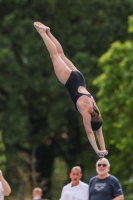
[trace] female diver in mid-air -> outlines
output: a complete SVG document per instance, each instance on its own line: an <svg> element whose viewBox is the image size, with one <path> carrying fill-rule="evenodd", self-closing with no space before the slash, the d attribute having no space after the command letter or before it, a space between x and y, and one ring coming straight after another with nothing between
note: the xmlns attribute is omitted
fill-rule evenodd
<svg viewBox="0 0 133 200"><path fill-rule="evenodd" d="M101 115L95 101L94 100L91 94L87 91L85 81L83 76L81 72L78 70L76 68L70 60L68 60L66 56L65 56L61 45L51 33L50 28L46 26L39 22L34 22L34 26L42 38L50 54L50 55L53 65L55 73L60 82L65 85L68 90L72 100L74 104L77 111L82 115L83 119L84 126L89 140L93 148L98 155L99 157L103 157L108 154L108 152L105 148L105 145L102 130L102 120ZM101 150L99 150L97 145L93 131L96 131L97 136L99 144Z"/></svg>

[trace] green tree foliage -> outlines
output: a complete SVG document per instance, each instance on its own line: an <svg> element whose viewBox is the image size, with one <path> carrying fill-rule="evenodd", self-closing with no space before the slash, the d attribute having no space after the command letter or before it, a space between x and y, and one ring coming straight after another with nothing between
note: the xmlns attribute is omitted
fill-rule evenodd
<svg viewBox="0 0 133 200"><path fill-rule="evenodd" d="M4 145L2 131L0 131L0 170L2 170L3 174L5 172L6 164L6 160L5 149L5 145Z"/></svg>
<svg viewBox="0 0 133 200"><path fill-rule="evenodd" d="M23 174L20 173L20 168L25 171L33 186L46 180L46 187L45 196L50 198L51 176L55 157L60 156L66 161L69 170L74 165L80 165L83 169L89 165L89 171L93 170L94 163L97 158L87 139L80 115L77 114L67 92L55 77L49 55L40 37L36 32L33 26L33 21L41 21L51 28L52 33L59 39L68 57L73 61L77 68L81 70L85 76L89 90L95 96L96 89L92 84L92 80L102 71L96 68L97 64L97 60L106 50L113 41L118 40L124 41L128 37L127 30L127 18L132 12L133 4L132 0L118 0L112 1L100 0L89 0L83 1L79 0L75 2L70 0L65 1L59 0L47 0L37 1L25 0L21 1L17 0L0 0L0 25L1 29L0 36L0 109L1 116L0 120L7 152L6 152L8 163L7 170L13 170L8 178L16 185L23 181Z"/></svg>
<svg viewBox="0 0 133 200"><path fill-rule="evenodd" d="M131 15L132 16L129 16L128 20L129 28L128 26L128 31L129 33L133 33L133 15Z"/></svg>
<svg viewBox="0 0 133 200"><path fill-rule="evenodd" d="M128 40L123 43L119 41L114 42L106 53L102 55L102 56L99 60L99 64L103 72L94 82L100 89L98 95L99 101L99 105L102 109L102 114L104 121L104 131L105 139L109 152L109 158L112 164L112 168L111 172L121 179L123 183L124 188L132 189L133 184L132 180L133 174L133 166L132 161L133 153L133 141L132 143L133 131L132 133L133 127L132 119L133 117L132 112L133 106L132 101L133 103L133 94L132 96L133 90L133 41Z"/></svg>
<svg viewBox="0 0 133 200"><path fill-rule="evenodd" d="M68 178L69 177L67 168L66 164L63 159L58 157L59 158L55 158L53 167L52 178L52 194L53 198L51 199L55 200L60 199L61 195L61 192L63 188L63 185L67 184Z"/></svg>

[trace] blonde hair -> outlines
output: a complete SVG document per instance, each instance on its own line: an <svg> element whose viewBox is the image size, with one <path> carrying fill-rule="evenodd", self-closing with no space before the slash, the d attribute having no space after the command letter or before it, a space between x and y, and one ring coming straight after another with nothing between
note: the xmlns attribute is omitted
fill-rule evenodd
<svg viewBox="0 0 133 200"><path fill-rule="evenodd" d="M79 170L82 175L82 170L80 166L75 166L71 169L71 173L73 170Z"/></svg>
<svg viewBox="0 0 133 200"><path fill-rule="evenodd" d="M36 196L40 196L41 198L42 194L42 189L38 187L37 187L33 189L32 195L33 197Z"/></svg>

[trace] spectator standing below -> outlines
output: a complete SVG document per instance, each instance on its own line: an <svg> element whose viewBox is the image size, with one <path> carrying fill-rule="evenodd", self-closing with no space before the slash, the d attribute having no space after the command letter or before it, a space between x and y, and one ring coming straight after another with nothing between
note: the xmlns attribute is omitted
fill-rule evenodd
<svg viewBox="0 0 133 200"><path fill-rule="evenodd" d="M0 172L0 200L4 200L4 196L7 196L11 193L11 189L8 183L7 182L4 178L1 169Z"/></svg>
<svg viewBox="0 0 133 200"><path fill-rule="evenodd" d="M82 171L80 167L78 166L76 166L72 168L70 173L69 176L71 180L71 182L65 186L63 187L60 200L88 200L88 196L89 196L88 194L89 188L88 184L85 183L80 180L82 176Z"/></svg>
<svg viewBox="0 0 133 200"><path fill-rule="evenodd" d="M89 183L89 200L124 200L124 197L121 185L119 180L114 176L108 173L110 169L110 165L109 161L105 158L101 158L97 161L96 166L96 170L98 174L97 176L91 178L90 182Z"/></svg>
<svg viewBox="0 0 133 200"><path fill-rule="evenodd" d="M38 187L37 187L33 189L32 196L32 200L41 200L42 196L42 189Z"/></svg>

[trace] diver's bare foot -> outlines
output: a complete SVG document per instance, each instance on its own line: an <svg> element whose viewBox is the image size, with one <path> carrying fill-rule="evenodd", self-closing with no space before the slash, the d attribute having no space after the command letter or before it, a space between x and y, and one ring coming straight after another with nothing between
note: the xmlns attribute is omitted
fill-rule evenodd
<svg viewBox="0 0 133 200"><path fill-rule="evenodd" d="M45 32L51 29L40 22L34 22L34 26L39 33Z"/></svg>

